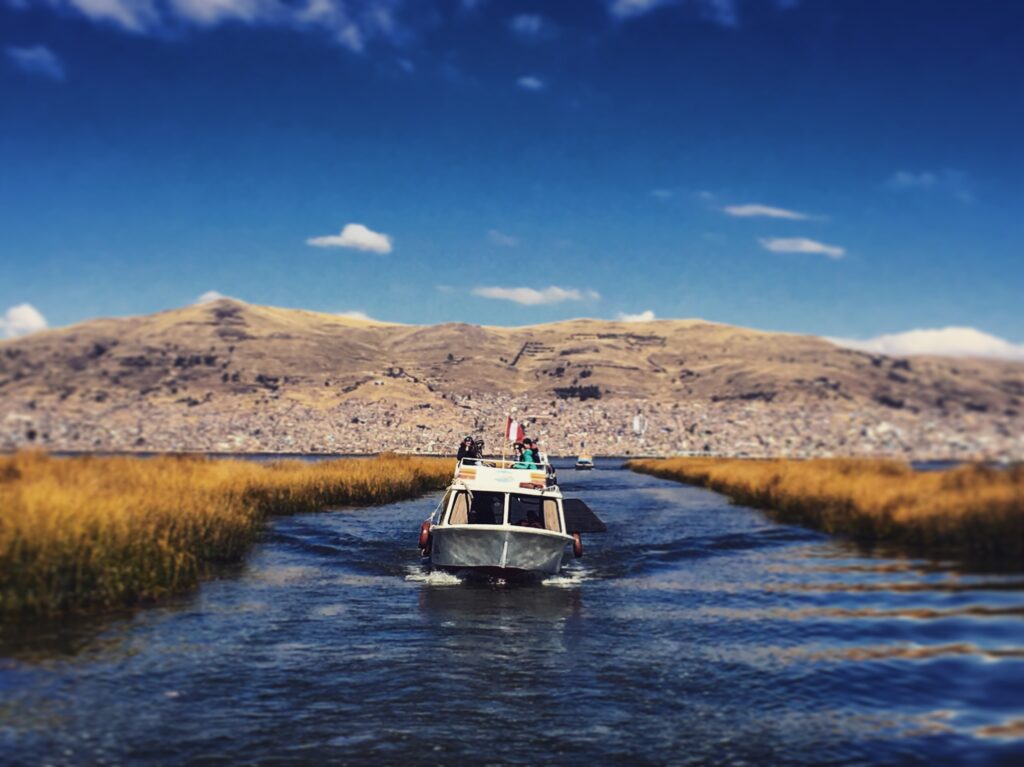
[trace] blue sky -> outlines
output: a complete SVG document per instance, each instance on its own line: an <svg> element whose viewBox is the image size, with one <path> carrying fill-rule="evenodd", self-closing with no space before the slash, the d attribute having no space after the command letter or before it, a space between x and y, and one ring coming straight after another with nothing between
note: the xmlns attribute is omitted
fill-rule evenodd
<svg viewBox="0 0 1024 767"><path fill-rule="evenodd" d="M699 317L760 328L862 338L913 329L964 326L1024 342L1020 297L1024 281L1024 7L1016 3L936 0L584 0L554 3L489 0L0 0L0 313L8 335L38 324L25 304L55 327L99 315L137 314L187 304L210 290L254 302L335 312L358 311L390 321L519 324L581 316Z"/></svg>

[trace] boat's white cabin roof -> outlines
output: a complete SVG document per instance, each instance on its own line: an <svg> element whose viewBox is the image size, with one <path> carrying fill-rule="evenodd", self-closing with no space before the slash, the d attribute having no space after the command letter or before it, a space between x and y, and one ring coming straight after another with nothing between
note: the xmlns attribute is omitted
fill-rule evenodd
<svg viewBox="0 0 1024 767"><path fill-rule="evenodd" d="M532 469L516 468L515 462L484 458L469 458L458 461L453 480L453 486L463 486L470 490L553 496L560 496L557 486L548 484L548 475L545 468Z"/></svg>

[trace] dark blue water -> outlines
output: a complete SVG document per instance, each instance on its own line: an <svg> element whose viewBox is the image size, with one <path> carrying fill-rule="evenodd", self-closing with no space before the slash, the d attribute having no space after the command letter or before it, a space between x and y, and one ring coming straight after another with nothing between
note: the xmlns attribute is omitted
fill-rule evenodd
<svg viewBox="0 0 1024 767"><path fill-rule="evenodd" d="M777 525L712 493L605 466L592 473L559 472L564 491L582 497L609 523L609 535L585 537L586 554L560 577L530 584L469 583L423 570L415 550L419 522L432 510L437 498L277 520L247 562L189 597L126 615L47 626L4 626L0 639L0 761L4 764L522 764L1024 764L1024 574L969 573L949 564L873 556L801 528Z"/></svg>

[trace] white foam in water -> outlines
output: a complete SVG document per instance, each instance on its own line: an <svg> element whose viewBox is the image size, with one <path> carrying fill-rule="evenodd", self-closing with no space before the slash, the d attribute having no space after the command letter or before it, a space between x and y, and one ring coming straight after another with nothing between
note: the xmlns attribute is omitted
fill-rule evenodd
<svg viewBox="0 0 1024 767"><path fill-rule="evenodd" d="M589 579L589 575L585 569L581 569L565 570L558 574L546 578L541 582L545 586L552 586L564 588L569 588L574 587Z"/></svg>
<svg viewBox="0 0 1024 767"><path fill-rule="evenodd" d="M419 568L410 568L410 572L405 577L406 581L422 583L433 586L447 586L458 585L462 583L462 578L455 574L440 570L426 570Z"/></svg>

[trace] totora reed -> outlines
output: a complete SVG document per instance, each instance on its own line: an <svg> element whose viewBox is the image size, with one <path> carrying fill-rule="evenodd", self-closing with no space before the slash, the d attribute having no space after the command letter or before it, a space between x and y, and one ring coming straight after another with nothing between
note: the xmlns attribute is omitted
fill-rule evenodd
<svg viewBox="0 0 1024 767"><path fill-rule="evenodd" d="M318 462L280 461L271 463L172 456L148 458L114 457L53 458L42 453L25 452L0 458L0 614L53 614L82 609L100 609L130 605L193 588L213 564L240 560L268 515L317 511L327 506L388 503L443 487L451 472L451 460L390 455Z"/></svg>
<svg viewBox="0 0 1024 767"><path fill-rule="evenodd" d="M999 470L975 464L939 471L916 471L900 461L863 459L757 460L702 458L630 460L628 468L668 479L704 486L729 496L738 503L768 510L776 520L805 524L828 533L844 534L862 542L897 544L918 551L958 554L970 558L1020 558L1024 553L1024 465Z"/></svg>

